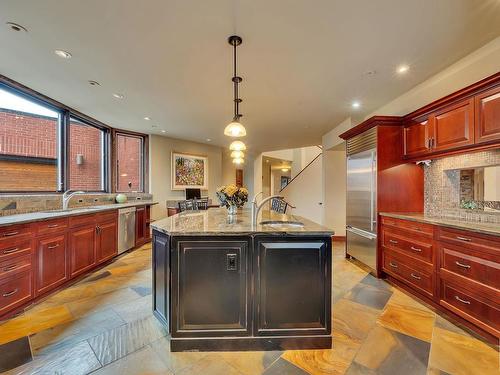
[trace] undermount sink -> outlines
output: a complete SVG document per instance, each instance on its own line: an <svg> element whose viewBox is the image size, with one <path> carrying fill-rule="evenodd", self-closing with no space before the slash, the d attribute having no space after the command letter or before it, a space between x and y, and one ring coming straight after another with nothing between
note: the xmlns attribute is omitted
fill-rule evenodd
<svg viewBox="0 0 500 375"><path fill-rule="evenodd" d="M304 227L304 225L302 222L294 221L283 221L271 220L267 220L269 221L264 221L260 222L260 225L264 225L276 227Z"/></svg>

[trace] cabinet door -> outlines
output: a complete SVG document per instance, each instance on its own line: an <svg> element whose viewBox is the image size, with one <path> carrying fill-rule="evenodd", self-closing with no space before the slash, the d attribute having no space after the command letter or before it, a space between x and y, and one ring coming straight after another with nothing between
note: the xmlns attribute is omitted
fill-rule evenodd
<svg viewBox="0 0 500 375"><path fill-rule="evenodd" d="M146 211L144 206L140 206L142 207L137 207L136 212L136 246L142 245L145 241L145 237L146 233L145 227Z"/></svg>
<svg viewBox="0 0 500 375"><path fill-rule="evenodd" d="M256 334L265 336L276 335L322 335L329 334L331 329L331 295L330 291L331 279L331 240L304 240L265 238L256 240L254 259L255 287L256 299L254 309Z"/></svg>
<svg viewBox="0 0 500 375"><path fill-rule="evenodd" d="M151 240L151 230L150 226L151 218L151 206L146 206L145 213L145 241L147 242Z"/></svg>
<svg viewBox="0 0 500 375"><path fill-rule="evenodd" d="M445 151L473 144L474 142L474 99L469 99L441 110L430 116L429 120L431 125L431 134L432 140L431 144L432 152Z"/></svg>
<svg viewBox="0 0 500 375"><path fill-rule="evenodd" d="M248 250L248 242L232 240L227 241L216 239L212 240L205 237L201 239L181 239L173 241L172 273L172 333L172 337L193 336L238 336L249 335L249 279L250 275L247 258Z"/></svg>
<svg viewBox="0 0 500 375"><path fill-rule="evenodd" d="M96 250L97 254L97 262L100 263L109 259L117 255L117 221L110 221L112 222L102 223L98 224L97 239L97 246Z"/></svg>
<svg viewBox="0 0 500 375"><path fill-rule="evenodd" d="M404 128L404 150L405 156L410 157L424 154L429 152L429 128L428 119L424 119L422 120L418 120L412 123Z"/></svg>
<svg viewBox="0 0 500 375"><path fill-rule="evenodd" d="M481 143L500 140L500 86L487 91L475 97L476 113L475 129L476 143Z"/></svg>
<svg viewBox="0 0 500 375"><path fill-rule="evenodd" d="M37 295L48 291L68 280L67 262L66 237L63 233L62 235L49 237L38 240L36 249L37 253L37 266L36 289Z"/></svg>
<svg viewBox="0 0 500 375"><path fill-rule="evenodd" d="M70 272L71 278L92 268L96 263L96 254L95 250L96 236L96 229L95 224L91 226L88 226L74 229L69 235L70 257Z"/></svg>

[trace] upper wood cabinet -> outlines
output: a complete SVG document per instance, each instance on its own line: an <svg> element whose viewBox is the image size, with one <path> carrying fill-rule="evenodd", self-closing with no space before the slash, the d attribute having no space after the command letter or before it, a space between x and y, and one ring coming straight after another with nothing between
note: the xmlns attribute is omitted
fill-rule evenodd
<svg viewBox="0 0 500 375"><path fill-rule="evenodd" d="M476 111L475 124L475 139L476 143L482 143L500 140L500 85L494 88L480 94L475 97L475 107Z"/></svg>
<svg viewBox="0 0 500 375"><path fill-rule="evenodd" d="M404 154L409 157L424 154L429 151L429 130L428 119L423 119L412 122L404 128Z"/></svg>
<svg viewBox="0 0 500 375"><path fill-rule="evenodd" d="M474 142L474 99L472 98L440 110L429 117L431 144L431 151L435 152L453 149L473 144Z"/></svg>

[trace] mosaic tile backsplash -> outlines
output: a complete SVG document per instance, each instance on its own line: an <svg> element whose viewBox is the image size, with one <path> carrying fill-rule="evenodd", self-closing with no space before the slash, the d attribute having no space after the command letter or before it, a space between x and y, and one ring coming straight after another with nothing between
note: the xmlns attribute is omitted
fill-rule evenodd
<svg viewBox="0 0 500 375"><path fill-rule="evenodd" d="M500 165L500 149L493 150L454 156L441 159L433 160L430 166L424 166L424 177L425 181L424 190L424 210L426 215L433 217L439 217L457 220L462 220L474 222L500 223L500 213L478 210L464 209L460 207L460 192L463 188L463 184L461 185L459 168L471 168L485 166Z"/></svg>
<svg viewBox="0 0 500 375"><path fill-rule="evenodd" d="M17 214L44 211L58 209L62 209L62 194L20 194L18 195L0 195L0 216L4 216ZM69 207L72 208L90 206L96 206L110 204L114 204L116 194L106 194L100 193L90 194L75 195L70 201ZM143 200L152 200L152 195L144 193L126 193L128 201Z"/></svg>

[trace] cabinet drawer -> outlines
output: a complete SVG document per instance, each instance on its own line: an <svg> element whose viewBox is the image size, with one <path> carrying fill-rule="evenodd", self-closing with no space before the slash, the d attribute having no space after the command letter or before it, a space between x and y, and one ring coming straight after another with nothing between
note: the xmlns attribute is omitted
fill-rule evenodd
<svg viewBox="0 0 500 375"><path fill-rule="evenodd" d="M398 235L384 229L383 232L383 244L385 247L399 250L409 255L417 258L432 264L433 262L433 247L431 241L426 242L418 240L415 240Z"/></svg>
<svg viewBox="0 0 500 375"><path fill-rule="evenodd" d="M493 254L500 252L500 238L493 236L483 235L463 230L446 228L440 228L438 236L440 241L445 241L459 246L468 249L481 251Z"/></svg>
<svg viewBox="0 0 500 375"><path fill-rule="evenodd" d="M383 267L385 271L400 280L408 284L422 292L430 296L434 296L434 277L432 273L424 272L413 267L406 259L399 257L393 253L388 251L384 251L384 258Z"/></svg>
<svg viewBox="0 0 500 375"><path fill-rule="evenodd" d="M29 271L31 268L31 262L32 258L30 254L19 257L16 257L0 262L0 280L5 278L24 271Z"/></svg>
<svg viewBox="0 0 500 375"><path fill-rule="evenodd" d="M441 297L440 304L491 333L500 338L500 319L497 318L500 316L500 308L499 304L477 295L454 284L442 281L441 290Z"/></svg>
<svg viewBox="0 0 500 375"><path fill-rule="evenodd" d="M481 256L481 253L476 252L475 255L463 253L459 247L450 246L443 244L440 249L441 257L441 270L445 270L450 272L491 287L498 289L500 289L500 264L499 262L500 254L496 257L487 257L491 259Z"/></svg>
<svg viewBox="0 0 500 375"><path fill-rule="evenodd" d="M39 235L50 234L48 233L53 233L65 230L68 226L68 218L62 218L58 219L49 220L41 222L40 222L36 224L37 228L37 232Z"/></svg>
<svg viewBox="0 0 500 375"><path fill-rule="evenodd" d="M30 300L33 296L32 287L32 281L31 272L23 272L25 273L20 273L0 281L0 315Z"/></svg>
<svg viewBox="0 0 500 375"><path fill-rule="evenodd" d="M433 229L433 225L419 222L410 220L405 220L388 217L382 217L382 224L384 225L402 229L409 232L409 233L416 234L427 237L433 237L434 230Z"/></svg>
<svg viewBox="0 0 500 375"><path fill-rule="evenodd" d="M22 238L27 238L31 236L31 228L30 224L19 224L17 225L11 225L0 227L0 247L7 241L14 240Z"/></svg>
<svg viewBox="0 0 500 375"><path fill-rule="evenodd" d="M16 257L24 255L31 254L32 250L31 244L31 240L25 240L21 241L11 241L0 244L0 262Z"/></svg>
<svg viewBox="0 0 500 375"><path fill-rule="evenodd" d="M81 215L77 216L69 217L69 227L74 227L94 224L96 219L96 215L92 214L87 214L89 215Z"/></svg>
<svg viewBox="0 0 500 375"><path fill-rule="evenodd" d="M113 211L108 211L97 214L97 222L100 223L116 220L117 218L117 210L111 210Z"/></svg>

